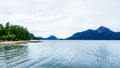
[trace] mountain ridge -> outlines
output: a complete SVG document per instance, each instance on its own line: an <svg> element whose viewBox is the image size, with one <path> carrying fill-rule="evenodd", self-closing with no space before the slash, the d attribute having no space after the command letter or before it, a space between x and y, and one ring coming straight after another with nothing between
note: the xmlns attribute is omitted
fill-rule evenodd
<svg viewBox="0 0 120 68"><path fill-rule="evenodd" d="M81 32L77 32L72 35L68 37L63 39L64 38L57 38L56 36L52 35L46 38L40 37L38 38L41 40L120 40L120 32L115 32L108 28L104 26L101 26L95 30L91 29L86 30Z"/></svg>
<svg viewBox="0 0 120 68"><path fill-rule="evenodd" d="M68 40L120 40L120 32L115 32L106 27L102 26L99 27L99 28L95 30L89 29L85 31L75 33L71 36L65 39Z"/></svg>

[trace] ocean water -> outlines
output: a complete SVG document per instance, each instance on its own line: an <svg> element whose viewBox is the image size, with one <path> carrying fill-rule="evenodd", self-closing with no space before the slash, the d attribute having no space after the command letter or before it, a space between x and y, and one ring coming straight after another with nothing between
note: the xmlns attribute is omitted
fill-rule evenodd
<svg viewBox="0 0 120 68"><path fill-rule="evenodd" d="M37 43L32 43L17 45L4 45L6 46L0 45L0 68L120 68L120 41L107 41L100 40L102 41L90 40L92 41L88 40L44 40L43 42Z"/></svg>

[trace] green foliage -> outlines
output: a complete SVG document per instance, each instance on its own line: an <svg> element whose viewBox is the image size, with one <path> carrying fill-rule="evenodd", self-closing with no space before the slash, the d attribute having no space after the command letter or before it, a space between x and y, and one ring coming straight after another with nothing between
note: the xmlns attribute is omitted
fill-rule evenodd
<svg viewBox="0 0 120 68"><path fill-rule="evenodd" d="M1 23L0 26L0 40L29 40L34 38L34 35L29 32L28 32L27 28L21 27L23 26L15 25L10 25L10 24L11 23L7 22L4 27Z"/></svg>

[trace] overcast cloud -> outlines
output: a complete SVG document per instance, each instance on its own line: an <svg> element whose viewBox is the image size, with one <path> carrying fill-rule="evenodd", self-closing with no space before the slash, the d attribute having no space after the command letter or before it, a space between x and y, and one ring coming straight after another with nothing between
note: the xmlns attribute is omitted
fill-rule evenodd
<svg viewBox="0 0 120 68"><path fill-rule="evenodd" d="M83 31L90 28L92 29L96 29L101 26L105 26L115 31L120 31L120 0L1 0L0 3L0 23L4 24L5 23L9 21L10 22L13 24L22 25L28 28L29 31L33 33L37 36L47 37L50 35L55 35L60 38L64 38L69 36L76 32L78 32Z"/></svg>

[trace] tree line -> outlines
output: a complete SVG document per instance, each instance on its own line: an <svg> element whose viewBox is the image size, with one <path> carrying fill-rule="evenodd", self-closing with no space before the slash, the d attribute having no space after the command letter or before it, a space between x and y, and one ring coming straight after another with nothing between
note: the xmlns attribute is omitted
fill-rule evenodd
<svg viewBox="0 0 120 68"><path fill-rule="evenodd" d="M5 40L11 41L14 40L18 41L19 40L29 40L34 39L34 35L27 30L27 28L22 27L24 26L10 24L10 22L7 22L4 27L3 24L0 24L0 40L6 41Z"/></svg>

